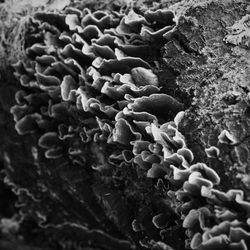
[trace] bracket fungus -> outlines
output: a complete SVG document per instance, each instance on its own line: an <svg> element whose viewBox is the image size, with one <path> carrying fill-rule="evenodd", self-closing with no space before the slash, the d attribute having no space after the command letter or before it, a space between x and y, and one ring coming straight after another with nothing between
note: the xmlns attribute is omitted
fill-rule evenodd
<svg viewBox="0 0 250 250"><path fill-rule="evenodd" d="M226 130L223 130L218 137L219 142L225 144L233 145L237 143L237 141L235 137Z"/></svg>
<svg viewBox="0 0 250 250"><path fill-rule="evenodd" d="M208 158L217 158L219 156L220 152L220 151L217 147L213 146L210 147L205 149L206 154Z"/></svg>
<svg viewBox="0 0 250 250"><path fill-rule="evenodd" d="M21 88L16 94L16 103L11 110L14 118L16 131L21 135L32 135L35 141L36 161L30 175L31 179L30 187L20 178L13 178L13 173L8 173L13 185L30 191L23 194L20 207L29 207L28 212L39 221L41 226L55 229L55 233L66 240L74 238L78 242L83 242L84 246L99 249L114 249L128 250L145 248L152 249L172 249L169 242L171 235L170 231L180 233L186 240L186 247L199 250L226 249L245 249L250 243L250 204L239 190L231 190L223 193L219 187L220 178L215 169L201 162L194 162L194 152L189 149L185 137L180 131L179 125L185 117L184 105L181 98L165 91L159 78L154 55L159 54L163 45L171 39L175 29L174 13L167 9L153 11L149 10L140 15L132 9L126 13L122 11L92 11L88 9L66 7L62 12L38 12L28 21L34 32L26 35L31 39L26 45L26 58L19 61L13 66ZM220 143L234 145L238 140L224 129L218 138ZM211 147L205 150L208 157L219 157L219 148ZM40 194L37 200L31 192Z"/></svg>

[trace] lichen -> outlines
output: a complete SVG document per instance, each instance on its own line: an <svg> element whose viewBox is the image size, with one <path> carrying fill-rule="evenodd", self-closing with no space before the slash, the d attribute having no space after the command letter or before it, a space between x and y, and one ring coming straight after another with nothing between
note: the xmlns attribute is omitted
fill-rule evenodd
<svg viewBox="0 0 250 250"><path fill-rule="evenodd" d="M229 33L224 39L225 42L228 43L235 45L238 45L247 48L249 48L250 44L250 15L247 15L245 16L234 24L233 25L229 30Z"/></svg>

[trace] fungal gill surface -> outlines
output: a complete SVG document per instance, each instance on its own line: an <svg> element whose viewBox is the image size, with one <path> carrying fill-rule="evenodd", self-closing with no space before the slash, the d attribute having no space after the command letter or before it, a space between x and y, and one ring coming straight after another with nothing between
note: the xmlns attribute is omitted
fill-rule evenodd
<svg viewBox="0 0 250 250"><path fill-rule="evenodd" d="M24 215L34 217L41 227L52 231L51 241L56 238L62 248L78 249L82 246L97 249L173 249L181 249L188 248L201 250L224 249L247 249L250 243L250 203L244 200L244 193L239 190L220 190L220 178L215 169L203 163L195 162L193 152L189 149L184 136L179 130L179 125L185 115L183 101L177 96L165 92L157 73L160 62L156 60L162 48L172 37L172 31L176 25L173 12L165 9L155 11L149 10L142 15L131 9L126 12L106 11L94 11L67 7L61 12L37 12L29 20L30 31L26 45L26 57L14 65L16 77L20 80L20 89L16 94L16 103L11 110L14 118L16 131L25 138L32 137L30 148L32 163L7 171L6 181L19 196L20 209ZM219 142L234 145L236 140L228 131L223 131L219 138ZM209 159L218 157L220 150L214 146L206 150Z"/></svg>

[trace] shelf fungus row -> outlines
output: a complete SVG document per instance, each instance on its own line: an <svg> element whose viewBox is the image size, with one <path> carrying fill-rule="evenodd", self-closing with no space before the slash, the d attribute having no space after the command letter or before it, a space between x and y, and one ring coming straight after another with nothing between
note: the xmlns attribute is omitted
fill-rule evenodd
<svg viewBox="0 0 250 250"><path fill-rule="evenodd" d="M90 166L91 170L104 175L124 164L145 168L143 161L148 162L146 155L149 149L155 155L149 162L147 171L157 160L157 148L148 148L153 140L152 134L160 123L170 120L173 116L184 108L182 102L162 91L161 83L157 76L155 61L161 47L168 40L163 37L174 29L173 13L167 10L147 11L144 16L138 14L132 9L127 13L97 11L92 13L89 9L81 10L67 7L62 13L48 12L37 12L29 21L30 30L25 43L27 57L14 65L16 77L20 80L20 90L16 94L16 105L12 107L11 111L14 117L16 130L21 135L33 134L37 136L38 154L44 153L45 158L64 161L65 157L70 161L84 167L88 157L86 147L96 156L95 163ZM86 214L89 214L89 220L83 214L84 227L89 225L96 228L98 232L107 224L107 233L114 232L113 223L118 227L119 219L110 222L114 208L105 207L109 204L104 202L94 208L79 200ZM92 198L91 187L86 188L87 195L82 195L82 190L77 190L74 179L71 184L66 183L71 189L71 195L80 192L84 199L91 200L91 204L95 204L99 197ZM53 179L51 175L46 181L40 180L39 185L47 186L48 191L53 185ZM127 240L118 247L122 249L130 249ZM56 193L63 202L65 195ZM73 167L70 176L76 176ZM101 149L101 145L105 145L104 154ZM100 228L94 224L100 220ZM174 127L172 133L176 132L179 137L178 131ZM97 213L99 206L105 208ZM120 240L114 238L115 242L119 245ZM43 219L43 225L46 225L46 219ZM165 244L156 243L157 247ZM176 144L182 143L177 140Z"/></svg>
<svg viewBox="0 0 250 250"><path fill-rule="evenodd" d="M178 130L178 122L182 117L184 112L179 112L173 122L168 122L158 127L153 123L146 129L150 135L154 138L154 143L147 145L149 149L147 154L142 152L139 163L145 166L151 165L146 175L151 178L161 178L165 179L170 183L165 204L168 204L169 197L173 204L164 212L154 216L152 219L153 224L160 230L160 235L163 235L173 216L179 215L183 221L182 225L186 230L186 234L189 240L186 240L186 248L201 250L224 249L239 249L246 250L250 244L250 225L249 216L250 202L244 200L244 194L242 190L236 190L232 189L226 192L220 191L220 178L215 170L203 163L198 163L192 164L193 158L193 153L187 148L184 137ZM218 137L219 142L231 145L237 141L228 131L224 130ZM218 157L219 151L218 147L213 146L206 149L207 157L212 158ZM143 226L135 220L133 224L135 231L144 231ZM153 154L156 153L157 157ZM174 212L169 211L174 210Z"/></svg>
<svg viewBox="0 0 250 250"><path fill-rule="evenodd" d="M220 178L215 170L202 163L193 163L194 159L193 152L187 147L184 136L178 131L178 126L184 115L184 107L181 101L163 91L155 69L155 54L159 54L161 45L171 39L175 25L173 12L167 10L147 11L143 16L138 14L132 9L127 13L97 11L92 13L89 9L81 10L67 7L63 13L52 13L38 12L29 20L31 29L26 47L27 58L14 64L15 74L20 80L21 90L16 93L16 104L11 110L16 123L15 127L19 134L24 135L32 133L38 135L38 147L43 150L47 159L60 159L66 157L80 164L86 160L83 149L87 144L98 159L92 170L105 175L106 171L126 165L133 167L147 179L162 179L170 185L166 193L172 203L165 202L167 213L163 211L151 217L151 225L160 230L165 230L171 220L172 225L180 219L189 239L187 246L197 250L228 249L246 249L250 242L249 208L250 204L244 200L243 193L238 190L230 190L225 193L218 189ZM232 146L237 142L226 130L219 137L220 143L227 143ZM146 232L146 225L135 218L131 227L137 232ZM215 147L211 147L205 151L208 157L217 158L220 151ZM154 247L165 250L168 246L159 240ZM126 242L122 244L122 249L131 249ZM105 153L101 152L99 145L105 145ZM149 246L145 242L141 241L143 247ZM88 206L86 210L94 214Z"/></svg>
<svg viewBox="0 0 250 250"><path fill-rule="evenodd" d="M155 33L165 31L174 26L172 12L166 10L154 12L149 11L143 16L137 14L132 10L126 15L116 12L108 13L101 11L92 12L87 9L81 10L68 8L62 13L51 13L37 12L30 21L33 28L30 40L34 42L26 49L27 55L27 60L20 61L14 65L16 71L16 75L20 80L23 89L16 94L17 105L12 108L17 130L20 134L25 134L39 130L43 134L39 140L39 145L47 150L45 155L49 158L60 157L63 140L67 139L79 129L65 120L81 120L84 125L81 126L81 136L83 140L107 140L111 143L131 144L122 140L121 135L126 131L125 137L134 137L134 129L127 119L135 119L133 126L140 126L149 116L151 120L156 120L155 113L166 119L169 112L175 112L183 109L182 104L172 97L162 93L159 81L147 59L154 54L150 41L154 40Z"/></svg>

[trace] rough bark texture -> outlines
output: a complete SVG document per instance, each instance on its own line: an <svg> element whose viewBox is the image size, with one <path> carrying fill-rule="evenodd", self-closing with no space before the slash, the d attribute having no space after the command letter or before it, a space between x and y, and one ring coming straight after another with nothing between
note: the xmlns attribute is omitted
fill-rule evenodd
<svg viewBox="0 0 250 250"><path fill-rule="evenodd" d="M234 186L235 188L239 187L248 190L249 186L249 155L248 151L249 147L249 93L249 44L243 40L249 41L249 36L240 39L241 35L247 27L243 27L242 23L236 27L234 25L248 16L248 3L244 1L204 1L196 3L193 1L186 1L184 5L191 6L186 10L179 27L180 39L184 44L174 43L165 45L165 52L167 64L177 70L179 74L176 81L178 86L191 94L192 98L191 106L186 114L186 119L183 120L182 131L188 139L188 143L193 150L198 161L204 161L205 157L204 148L218 145L217 139L219 134L223 129L227 129L236 137L238 142L235 146L221 147L221 153L220 161L210 163L215 164L215 168L220 168L220 173L224 180L222 187L224 189ZM183 6L176 9L183 11ZM231 41L238 41L235 44Z"/></svg>

